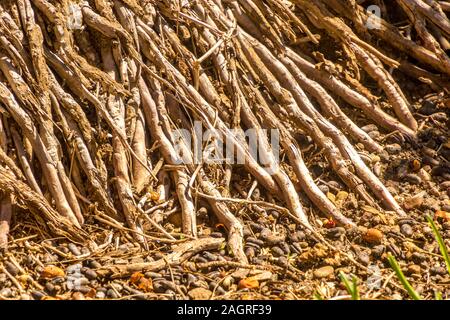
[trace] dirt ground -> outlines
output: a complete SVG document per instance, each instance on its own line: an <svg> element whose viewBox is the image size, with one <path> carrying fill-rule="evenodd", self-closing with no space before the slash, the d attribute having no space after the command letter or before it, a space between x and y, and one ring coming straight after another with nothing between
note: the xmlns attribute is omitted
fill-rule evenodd
<svg viewBox="0 0 450 320"><path fill-rule="evenodd" d="M442 97L433 94L418 99L414 107L420 126L420 144L411 145L394 134L387 135L380 132L374 124L363 127L384 146L386 153L381 157L364 157L401 204L410 210L407 218L396 219L395 215L359 203L333 176L328 174L326 162L318 150L312 149L309 166L324 191L351 218L360 226L356 229L346 230L325 219L315 219L314 224L321 227L322 235L334 250L324 245L320 239L303 231L290 218L275 210L260 212L247 205L235 205L235 213L245 221L245 252L252 261L247 274L232 263L224 244L218 250L209 250L195 254L181 265L148 272L138 273L117 279L95 272L109 265L122 265L158 261L171 251L171 244L157 240L149 251L142 250L119 233L110 231L89 220L88 229L96 238L97 248L78 245L63 239L47 239L33 220L27 223L26 212L20 213L11 233L14 239L0 257L5 269L0 275L0 296L4 299L181 299L189 298L238 299L349 299L348 294L339 276L340 271L357 277L361 297L365 299L402 299L408 296L396 277L386 258L388 253L394 255L411 284L425 298L433 298L436 291L442 292L444 299L450 295L450 279L433 232L425 219L426 215L442 215L436 221L447 244L450 240L450 168L448 164L450 153L449 109L444 107ZM199 236L226 237L226 231L205 208L202 222L199 226ZM176 213L167 219L164 226L167 230L180 231L179 217ZM378 229L373 237L367 236L367 229ZM240 183L245 188L251 185L251 179ZM352 257L358 264L349 261L348 256ZM255 191L253 198L258 199Z"/></svg>
<svg viewBox="0 0 450 320"><path fill-rule="evenodd" d="M72 135L55 129L54 140L60 143L62 158L60 172L69 172L67 180L79 189L72 199L82 213L83 227L76 229L77 218L75 210L71 227L63 224L56 226L61 237L56 238L50 232L58 218L45 219L47 213L58 211L38 206L33 213L22 202L14 205L7 245L0 252L0 300L36 300L137 299L141 300L204 299L252 300L257 299L319 299L348 300L352 298L340 275L355 279L361 299L408 299L409 295L388 260L388 256L394 256L408 281L423 299L435 299L437 293L450 300L450 276L428 217L432 217L446 245L450 249L450 97L436 83L414 80L399 69L385 67L405 95L418 126L416 142L396 131L388 132L362 112L333 93L332 98L353 123L383 148L383 152L370 152L353 138L349 139L363 161L387 188L401 207L397 212L372 207L344 183L329 164L325 151L302 130L291 132L314 182L337 209L358 227L343 227L331 218L326 218L303 190L284 150L281 155L281 168L297 191L312 229L305 229L287 208L286 199L278 199L262 186L245 166L234 166L227 190L222 184L226 166L202 165L203 175L227 202L226 209L214 209L204 194L202 199L193 190L197 238L188 235L179 200L178 181L171 174L170 193L162 202L157 191L165 183L152 185L149 173L140 167L147 180L137 192L133 181L140 176L132 171L138 161L130 156L119 136L105 120L108 112L118 117L121 106L113 104L122 98L121 88L139 90L128 81L116 82L114 72L130 73L135 48L144 51L136 40L119 23L113 24L113 11L101 6L102 1L89 1L91 6L83 12L92 36L84 31L71 31L75 43L94 42L81 48L51 47L52 42L68 43L65 33L57 34L57 28L44 31L46 47L33 46L35 57L22 63L39 63L41 58L57 71L62 92L73 90L73 86L67 86L55 53L84 57L70 66L87 76L82 80L92 85L95 98L112 108L103 115L85 100L86 96L76 97L84 124L66 110L60 114L94 136L92 146L87 144L93 160L104 163L104 179L106 187L98 202L94 195L95 179L87 172L71 175L75 149L67 140ZM396 115L383 90L364 72L353 69L356 58L336 45L341 41L308 23L312 31L320 35L320 47L305 38L292 46L299 53L307 52L316 69L327 68L330 61L335 69L327 72L339 72L351 89L376 98L384 113L395 119ZM167 65L174 64L180 71L180 80L174 81L179 91L198 80L190 65L192 52L206 52L209 46L205 40L194 45L178 28L178 21L162 1L159 14L169 21L165 27L177 29L179 38L166 48L158 48L168 39L149 27L142 32L156 48ZM266 100L278 106L276 96L261 79L267 79L245 65L244 53L240 52L242 60L238 75L243 88L258 88ZM230 230L216 217L227 210L243 224L243 256L239 263L230 246ZM143 160L162 171L179 170L162 156L158 146L148 143L151 129L149 124L142 132ZM234 111L234 96L225 96L232 85L221 83L213 63L206 61L202 66L209 82L230 110L215 110L216 114ZM44 191L35 203L53 206L58 192L48 192L43 173L45 167L33 157L36 182ZM144 80L163 92L169 106L181 107L170 92L171 85L156 85L159 75L173 81L175 75L166 70L156 77ZM389 57L416 63L412 58L377 39L377 46ZM128 203L152 217L138 226L130 219L137 212L126 208ZM32 6L36 12L42 11L41 25L57 23L59 17ZM122 123L126 141L133 117L123 111L122 118L113 120ZM134 17L135 1L113 2ZM393 10L386 19L400 25L408 17ZM27 104L27 112L47 126L51 122ZM76 243L63 235L66 230L83 230ZM113 75L102 92L98 81L108 72ZM17 163L16 148L10 140L5 149ZM190 20L182 21L194 31L203 30ZM255 82L244 82L241 77L255 73ZM46 95L36 86L30 86L43 101ZM161 71L138 53L150 66L146 72ZM434 74L445 87L448 76ZM251 102L255 95L250 90L242 95ZM194 174L191 169L183 169L187 180ZM285 128L292 131L294 121L289 118ZM127 112L135 106L127 96ZM189 118L198 109L184 109ZM308 94L318 111L323 107ZM336 130L347 137L352 135L340 127ZM100 20L97 10L111 20ZM135 76L144 71L134 65ZM124 215L116 221L111 213ZM269 29L262 30L277 39ZM44 79L47 71L35 77ZM397 213L403 210L408 214L402 217ZM260 114L255 113L256 122L260 121ZM166 121L167 129L175 122ZM116 71L114 59L120 62Z"/></svg>

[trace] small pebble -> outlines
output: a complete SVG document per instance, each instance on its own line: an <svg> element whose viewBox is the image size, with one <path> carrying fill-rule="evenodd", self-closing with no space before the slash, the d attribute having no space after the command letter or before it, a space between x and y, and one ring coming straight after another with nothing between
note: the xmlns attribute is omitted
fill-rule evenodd
<svg viewBox="0 0 450 320"><path fill-rule="evenodd" d="M434 167L439 165L439 161L436 159L432 157L427 156L423 156L422 159L422 161L423 163Z"/></svg>
<svg viewBox="0 0 450 320"><path fill-rule="evenodd" d="M361 126L361 130L362 130L367 133L374 131L377 131L378 129L378 127L374 124L370 124L366 125L362 127Z"/></svg>
<svg viewBox="0 0 450 320"><path fill-rule="evenodd" d="M31 295L27 294L21 294L20 299L21 300L33 300L33 297Z"/></svg>
<svg viewBox="0 0 450 320"><path fill-rule="evenodd" d="M421 273L421 269L419 265L417 265L413 264L415 265L410 265L408 268L408 273L411 274L419 274Z"/></svg>
<svg viewBox="0 0 450 320"><path fill-rule="evenodd" d="M363 239L367 242L371 244L380 244L383 238L383 234L380 230L373 228L370 229L369 228L365 234L364 233Z"/></svg>
<svg viewBox="0 0 450 320"><path fill-rule="evenodd" d="M418 173L418 176L422 179L420 180L427 181L431 181L431 175L426 171L422 168L421 168Z"/></svg>
<svg viewBox="0 0 450 320"><path fill-rule="evenodd" d="M110 283L109 286L112 289L114 289L119 292L123 290L123 286L119 283L113 282L114 283Z"/></svg>
<svg viewBox="0 0 450 320"><path fill-rule="evenodd" d="M126 285L124 285L124 288L131 294L132 294L134 299L142 300L146 300L147 298L147 296L141 291L133 288Z"/></svg>
<svg viewBox="0 0 450 320"><path fill-rule="evenodd" d="M162 282L160 281L156 281L154 282L153 283L153 288L154 292L159 293L164 293L166 289Z"/></svg>
<svg viewBox="0 0 450 320"><path fill-rule="evenodd" d="M274 219L278 219L280 215L280 214L279 212L275 210L271 210L269 213Z"/></svg>
<svg viewBox="0 0 450 320"><path fill-rule="evenodd" d="M328 185L333 188L337 190L341 190L344 189L344 186L340 183L338 181L332 180L328 182Z"/></svg>
<svg viewBox="0 0 450 320"><path fill-rule="evenodd" d="M319 279L331 277L334 273L334 268L331 266L325 266L318 269L314 270L313 274L315 278Z"/></svg>
<svg viewBox="0 0 450 320"><path fill-rule="evenodd" d="M261 224L251 221L249 224L253 231L256 232L261 232L264 228Z"/></svg>
<svg viewBox="0 0 450 320"><path fill-rule="evenodd" d="M447 272L446 268L438 266L435 266L430 268L430 273L434 275L446 275L447 273Z"/></svg>
<svg viewBox="0 0 450 320"><path fill-rule="evenodd" d="M76 288L78 289L77 290L81 293L86 294L90 292L91 290L91 288L87 286L80 286Z"/></svg>
<svg viewBox="0 0 450 320"><path fill-rule="evenodd" d="M11 275L15 276L19 274L19 269L12 263L8 261L4 263L6 269Z"/></svg>
<svg viewBox="0 0 450 320"><path fill-rule="evenodd" d="M64 253L68 253L71 251L66 247L68 246L60 245L62 246L58 246L57 249L62 252Z"/></svg>
<svg viewBox="0 0 450 320"><path fill-rule="evenodd" d="M104 299L106 296L105 292L99 291L97 291L96 294L95 298L96 297L98 299Z"/></svg>
<svg viewBox="0 0 450 320"><path fill-rule="evenodd" d="M95 261L90 261L89 266L94 269L97 269L102 267L102 266L99 262L94 260Z"/></svg>
<svg viewBox="0 0 450 320"><path fill-rule="evenodd" d="M253 237L248 237L246 240L247 243L251 243L255 244L259 247L265 246L264 245L264 241L257 239Z"/></svg>
<svg viewBox="0 0 450 320"><path fill-rule="evenodd" d="M372 248L372 254L376 257L378 258L381 257L385 250L385 246L383 245L378 245Z"/></svg>
<svg viewBox="0 0 450 320"><path fill-rule="evenodd" d="M287 258L283 256L281 257L279 257L277 263L279 265L283 267L287 267L289 266L289 262Z"/></svg>
<svg viewBox="0 0 450 320"><path fill-rule="evenodd" d="M381 135L379 131L372 131L368 133L369 137L375 140L379 138L380 138Z"/></svg>
<svg viewBox="0 0 450 320"><path fill-rule="evenodd" d="M192 274L189 273L187 276L187 286L191 285L191 284L196 282L198 280L196 276Z"/></svg>
<svg viewBox="0 0 450 320"><path fill-rule="evenodd" d="M409 210L420 207L423 203L424 201L424 197L426 194L425 190L411 197L406 198L403 203L404 208L408 210Z"/></svg>
<svg viewBox="0 0 450 320"><path fill-rule="evenodd" d="M341 227L336 227L327 230L327 234L331 237L337 239L341 237L343 234L344 236L346 232L345 228Z"/></svg>
<svg viewBox="0 0 450 320"><path fill-rule="evenodd" d="M193 258L192 261L198 263L204 263L208 262L208 260L200 256L197 256Z"/></svg>
<svg viewBox="0 0 450 320"><path fill-rule="evenodd" d="M79 292L74 292L72 295L72 299L75 300L85 300L85 295L84 297L83 293Z"/></svg>
<svg viewBox="0 0 450 320"><path fill-rule="evenodd" d="M291 246L293 252L294 251L296 253L301 253L303 251L301 247L298 242L293 242Z"/></svg>
<svg viewBox="0 0 450 320"><path fill-rule="evenodd" d="M196 288L194 289L193 289L188 292L188 296L193 300L206 300L210 298L212 294L212 293L209 289L201 288Z"/></svg>
<svg viewBox="0 0 450 320"><path fill-rule="evenodd" d="M246 255L248 259L251 259L256 256L255 252L255 248L251 247L252 246L247 246L245 249L245 255Z"/></svg>
<svg viewBox="0 0 450 320"><path fill-rule="evenodd" d="M45 284L45 288L47 292L51 294L54 293L55 289L55 285L50 282L48 282Z"/></svg>
<svg viewBox="0 0 450 320"><path fill-rule="evenodd" d="M385 146L385 150L390 154L394 154L399 153L402 149L400 145L396 143L388 145Z"/></svg>
<svg viewBox="0 0 450 320"><path fill-rule="evenodd" d="M226 290L230 289L231 286L234 282L234 278L231 276L227 276L223 279L222 284L222 285Z"/></svg>
<svg viewBox="0 0 450 320"><path fill-rule="evenodd" d="M320 185L319 188L324 194L327 194L330 190L330 188L326 185Z"/></svg>
<svg viewBox="0 0 450 320"><path fill-rule="evenodd" d="M120 294L117 294L113 289L109 289L107 292L107 297L112 299L116 299L120 298Z"/></svg>
<svg viewBox="0 0 450 320"><path fill-rule="evenodd" d="M9 288L2 288L4 289L0 290L0 295L5 296L3 297L7 297L7 298L12 296L12 290Z"/></svg>
<svg viewBox="0 0 450 320"><path fill-rule="evenodd" d="M433 102L428 100L424 100L421 107L418 109L419 113L429 116L437 112L436 104Z"/></svg>
<svg viewBox="0 0 450 320"><path fill-rule="evenodd" d="M31 292L32 297L36 300L40 300L45 296L47 295L44 292L36 290L35 290Z"/></svg>
<svg viewBox="0 0 450 320"><path fill-rule="evenodd" d="M288 255L291 253L289 245L285 242L281 242L279 245L279 246L287 256Z"/></svg>
<svg viewBox="0 0 450 320"><path fill-rule="evenodd" d="M276 257L282 256L285 255L284 251L280 248L276 246L274 247L272 247L271 252L272 250L272 254Z"/></svg>
<svg viewBox="0 0 450 320"><path fill-rule="evenodd" d="M145 275L145 277L150 278L154 278L161 277L161 274L154 272L148 271L150 272L146 272Z"/></svg>
<svg viewBox="0 0 450 320"><path fill-rule="evenodd" d="M417 185L421 183L422 181L422 180L418 175L414 174L406 174L404 178L407 181L412 184L416 184Z"/></svg>
<svg viewBox="0 0 450 320"><path fill-rule="evenodd" d="M265 228L261 231L260 236L260 238L270 245L275 245L285 240L285 237L280 235L276 235L271 232L270 229L266 228Z"/></svg>
<svg viewBox="0 0 450 320"><path fill-rule="evenodd" d="M75 244L71 243L68 244L68 249L76 256L78 256L82 254L80 250Z"/></svg>
<svg viewBox="0 0 450 320"><path fill-rule="evenodd" d="M94 270L90 269L86 269L88 270L85 270L84 274L87 279L91 280L95 280L97 278L97 274Z"/></svg>
<svg viewBox="0 0 450 320"><path fill-rule="evenodd" d="M387 245L387 250L393 255L395 256L393 257L398 257L400 256L402 252L401 251L398 247L398 246L392 243L391 243Z"/></svg>
<svg viewBox="0 0 450 320"><path fill-rule="evenodd" d="M219 238L223 237L223 234L219 232L212 232L210 235L210 236L215 238Z"/></svg>
<svg viewBox="0 0 450 320"><path fill-rule="evenodd" d="M422 253L416 252L414 252L411 257L412 257L412 260L419 263L426 260L426 256Z"/></svg>
<svg viewBox="0 0 450 320"><path fill-rule="evenodd" d="M370 258L368 254L364 252L362 252L357 255L358 260L363 264L367 266L368 265L370 264Z"/></svg>
<svg viewBox="0 0 450 320"><path fill-rule="evenodd" d="M298 242L304 240L306 237L305 233L302 231L297 231L290 235L290 237L291 241L296 242Z"/></svg>
<svg viewBox="0 0 450 320"><path fill-rule="evenodd" d="M401 233L407 237L411 237L413 235L413 231L412 227L408 224L402 224L400 228Z"/></svg>
<svg viewBox="0 0 450 320"><path fill-rule="evenodd" d="M162 286L163 285L166 289L169 289L173 291L177 291L176 286L173 282L165 280L161 280L160 282Z"/></svg>
<svg viewBox="0 0 450 320"><path fill-rule="evenodd" d="M216 291L216 295L225 295L227 292L220 286L218 288L217 286L215 293Z"/></svg>
<svg viewBox="0 0 450 320"><path fill-rule="evenodd" d="M46 253L43 258L43 262L46 263L53 263L58 261L58 257L55 255L51 255L53 254Z"/></svg>

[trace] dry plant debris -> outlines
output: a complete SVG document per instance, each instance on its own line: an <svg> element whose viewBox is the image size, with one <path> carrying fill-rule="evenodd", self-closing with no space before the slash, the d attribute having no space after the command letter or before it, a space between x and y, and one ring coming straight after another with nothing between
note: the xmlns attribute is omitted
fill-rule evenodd
<svg viewBox="0 0 450 320"><path fill-rule="evenodd" d="M316 296L332 299L347 296L338 275L351 273L364 280L359 289L362 299L398 299L408 297L388 266L387 255L394 255L420 296L433 299L435 289L448 299L450 280L425 215L434 216L448 245L450 238L450 57L450 2L430 0L360 1L328 0L1 0L0 11L0 299L310 299ZM379 8L379 16L366 8Z"/></svg>

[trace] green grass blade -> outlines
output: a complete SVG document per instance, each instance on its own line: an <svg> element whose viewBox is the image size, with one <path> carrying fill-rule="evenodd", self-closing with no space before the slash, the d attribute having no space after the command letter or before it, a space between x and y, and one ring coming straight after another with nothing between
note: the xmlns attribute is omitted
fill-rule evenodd
<svg viewBox="0 0 450 320"><path fill-rule="evenodd" d="M314 294L314 300L324 300L324 299L320 293L316 291Z"/></svg>
<svg viewBox="0 0 450 320"><path fill-rule="evenodd" d="M352 296L353 300L360 300L359 290L358 287L357 282L357 278L355 277L354 276L352 280L353 288L353 292Z"/></svg>
<svg viewBox="0 0 450 320"><path fill-rule="evenodd" d="M407 291L411 298L415 300L421 300L420 296L414 289L408 281L402 271L398 263L394 257L390 254L388 254L388 260L392 268L395 272L399 280Z"/></svg>
<svg viewBox="0 0 450 320"><path fill-rule="evenodd" d="M435 291L435 300L443 300L442 293L438 291Z"/></svg>
<svg viewBox="0 0 450 320"><path fill-rule="evenodd" d="M426 217L434 233L439 245L440 251L445 261L448 273L450 274L450 259L447 248L440 234L436 225L433 220L430 216Z"/></svg>
<svg viewBox="0 0 450 320"><path fill-rule="evenodd" d="M357 281L356 277L353 277L352 279L352 283L350 283L350 282L345 274L341 271L340 273L340 277L346 288L347 292L351 295L353 300L360 300L359 291L357 285Z"/></svg>

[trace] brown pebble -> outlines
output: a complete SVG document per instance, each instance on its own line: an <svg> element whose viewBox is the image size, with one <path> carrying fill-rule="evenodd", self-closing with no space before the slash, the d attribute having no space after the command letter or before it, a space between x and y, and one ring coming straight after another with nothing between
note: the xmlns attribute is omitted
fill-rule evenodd
<svg viewBox="0 0 450 320"><path fill-rule="evenodd" d="M421 269L419 265L417 265L413 264L408 267L408 273L411 274L419 274L421 273Z"/></svg>
<svg viewBox="0 0 450 320"><path fill-rule="evenodd" d="M394 144L387 145L385 146L385 150L390 154L395 154L401 151L402 148L401 147L399 144L394 143Z"/></svg>
<svg viewBox="0 0 450 320"><path fill-rule="evenodd" d="M420 207L423 203L424 201L424 197L426 194L427 193L423 191L411 197L406 198L404 201L403 205L405 209L409 210Z"/></svg>
<svg viewBox="0 0 450 320"><path fill-rule="evenodd" d="M204 288L199 288L201 287L190 290L188 293L189 297L194 300L206 300L210 298L212 294L213 293L209 290Z"/></svg>
<svg viewBox="0 0 450 320"><path fill-rule="evenodd" d="M373 244L379 244L381 243L383 238L383 234L380 230L373 228L370 229L369 228L365 234L364 233L363 239L367 242Z"/></svg>
<svg viewBox="0 0 450 320"><path fill-rule="evenodd" d="M85 300L85 299L84 295L80 292L74 292L72 295L72 299L75 300Z"/></svg>
<svg viewBox="0 0 450 320"><path fill-rule="evenodd" d="M317 278L319 279L331 277L334 273L334 268L331 266L325 266L318 269L314 270L313 274L315 278Z"/></svg>
<svg viewBox="0 0 450 320"><path fill-rule="evenodd" d="M450 221L450 212L443 211L441 210L437 210L435 214L435 218L441 220L445 222L448 221Z"/></svg>
<svg viewBox="0 0 450 320"><path fill-rule="evenodd" d="M53 265L50 265L45 267L41 274L41 277L44 278L51 279L49 278L64 277L65 275L65 271L60 268Z"/></svg>
<svg viewBox="0 0 450 320"><path fill-rule="evenodd" d="M402 224L400 228L401 233L406 236L409 237L411 237L413 233L413 231L412 227L408 224Z"/></svg>
<svg viewBox="0 0 450 320"><path fill-rule="evenodd" d="M431 181L431 175L426 171L422 168L421 168L418 173L418 176L422 179L420 180L427 181Z"/></svg>
<svg viewBox="0 0 450 320"><path fill-rule="evenodd" d="M8 261L5 262L5 267L8 272L12 275L15 276L19 274L19 269L12 263Z"/></svg>

